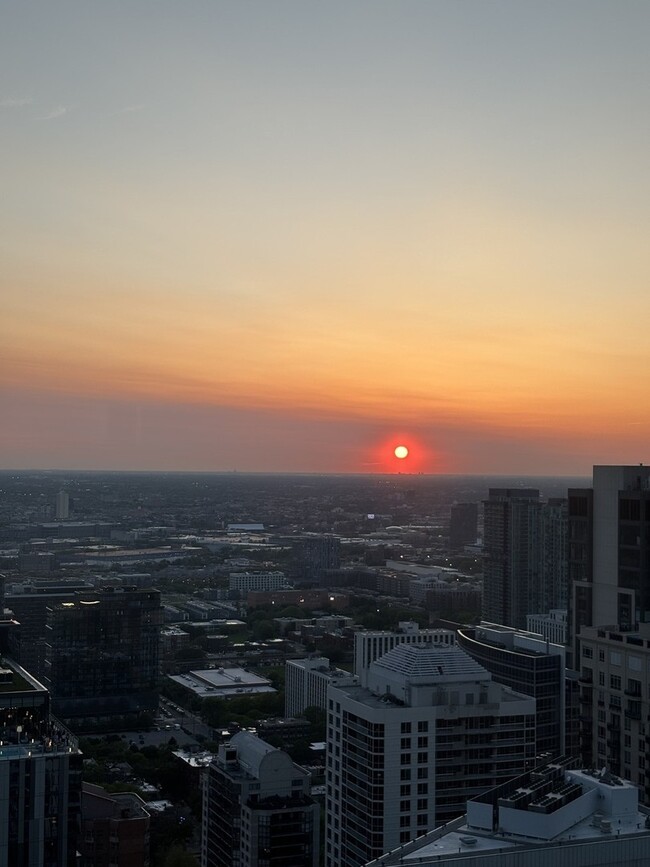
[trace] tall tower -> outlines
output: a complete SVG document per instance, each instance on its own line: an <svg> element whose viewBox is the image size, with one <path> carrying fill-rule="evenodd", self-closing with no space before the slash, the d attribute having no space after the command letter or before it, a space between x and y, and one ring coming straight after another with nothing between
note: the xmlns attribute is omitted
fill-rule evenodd
<svg viewBox="0 0 650 867"><path fill-rule="evenodd" d="M539 512L541 507L539 490L533 489L515 489L494 488L489 490L488 500L484 501L484 562L483 619L495 623L525 629L527 614L539 611L541 604L539 597Z"/></svg>

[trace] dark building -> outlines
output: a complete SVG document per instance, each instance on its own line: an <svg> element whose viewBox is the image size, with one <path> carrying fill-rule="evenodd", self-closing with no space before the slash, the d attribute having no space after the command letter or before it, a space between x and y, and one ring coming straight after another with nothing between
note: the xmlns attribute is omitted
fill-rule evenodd
<svg viewBox="0 0 650 867"><path fill-rule="evenodd" d="M162 617L159 592L151 589L112 588L90 593L78 593L73 601L62 602L48 609L45 669L46 683L50 687L55 713L74 727L81 729L107 723L133 725L134 718L157 711L160 664L160 632Z"/></svg>
<svg viewBox="0 0 650 867"><path fill-rule="evenodd" d="M50 697L46 688L18 665L5 658L0 666L0 864L9 867L72 867L77 864L76 851L79 836L82 757L75 738L50 715Z"/></svg>
<svg viewBox="0 0 650 867"><path fill-rule="evenodd" d="M575 723L575 711L577 707L577 695L574 684L567 682L565 663L565 650L563 646L554 645L533 634L491 624L483 623L479 626L458 628L457 644L491 673L494 680L515 690L536 699L536 753L538 758L543 755L578 754L578 733Z"/></svg>
<svg viewBox="0 0 650 867"><path fill-rule="evenodd" d="M449 530L449 547L451 551L457 551L462 549L466 545L475 543L478 535L478 503L456 503L451 506Z"/></svg>
<svg viewBox="0 0 650 867"><path fill-rule="evenodd" d="M337 536L327 535L303 536L296 540L292 540L293 556L293 571L296 578L301 581L307 581L319 583L323 583L322 579L328 570L339 569L340 565L340 540Z"/></svg>
<svg viewBox="0 0 650 867"><path fill-rule="evenodd" d="M11 634L11 656L23 667L39 678L45 678L45 644L47 620L47 609L55 604L73 600L77 591L92 590L92 586L83 581L34 581L21 593L13 593L6 596L5 603L21 626Z"/></svg>
<svg viewBox="0 0 650 867"><path fill-rule="evenodd" d="M317 867L319 860L319 807L310 795L310 774L294 763L286 753L273 747L249 732L239 732L228 743L221 746L204 779L204 798L201 864L208 867Z"/></svg>
<svg viewBox="0 0 650 867"><path fill-rule="evenodd" d="M80 867L149 867L149 835L150 817L141 798L136 793L110 793L98 786L84 783L82 790L82 834L78 845L81 857Z"/></svg>

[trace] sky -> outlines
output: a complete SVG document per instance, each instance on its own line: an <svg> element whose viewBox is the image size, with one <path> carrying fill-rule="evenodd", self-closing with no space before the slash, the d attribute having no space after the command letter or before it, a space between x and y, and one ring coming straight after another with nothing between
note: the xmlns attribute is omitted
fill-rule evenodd
<svg viewBox="0 0 650 867"><path fill-rule="evenodd" d="M0 465L6 468L569 474L589 474L592 464L646 462L650 429L650 5L644 0L246 0L43 0L0 3ZM404 462L392 455L400 442L411 450Z"/></svg>

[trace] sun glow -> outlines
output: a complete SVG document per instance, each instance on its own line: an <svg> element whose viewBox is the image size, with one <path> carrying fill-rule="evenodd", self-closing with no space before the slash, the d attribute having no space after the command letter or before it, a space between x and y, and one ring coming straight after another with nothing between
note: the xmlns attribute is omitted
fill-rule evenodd
<svg viewBox="0 0 650 867"><path fill-rule="evenodd" d="M407 447L403 445L398 445L394 450L394 455L399 459L404 459L408 457L409 451Z"/></svg>

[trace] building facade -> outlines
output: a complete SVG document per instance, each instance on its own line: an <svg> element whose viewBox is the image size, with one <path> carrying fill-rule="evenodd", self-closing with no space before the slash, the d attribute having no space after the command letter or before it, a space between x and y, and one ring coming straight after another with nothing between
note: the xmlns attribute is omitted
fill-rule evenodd
<svg viewBox="0 0 650 867"><path fill-rule="evenodd" d="M456 503L451 506L450 514L449 533L449 547L451 551L459 551L463 549L465 545L472 544L476 542L478 535L478 503Z"/></svg>
<svg viewBox="0 0 650 867"><path fill-rule="evenodd" d="M494 682L489 673L462 650L452 645L401 644L370 665L366 686L331 687L328 697L326 800L326 867L357 867L463 813L466 799L520 773L535 760L535 700Z"/></svg>
<svg viewBox="0 0 650 867"><path fill-rule="evenodd" d="M310 795L310 774L294 763L286 753L274 748L249 732L240 732L228 743L220 746L218 755L209 767L204 782L204 792L201 867L319 867L319 807Z"/></svg>
<svg viewBox="0 0 650 867"><path fill-rule="evenodd" d="M45 653L45 681L51 692L55 713L74 727L85 728L98 724L157 712L160 670L160 632L162 617L159 591L128 588L112 588L90 593L79 593L74 600L49 607Z"/></svg>
<svg viewBox="0 0 650 867"><path fill-rule="evenodd" d="M129 792L108 794L102 787L84 783L82 790L82 831L79 844L81 859L79 867L149 867L149 839L150 817L143 801L137 794Z"/></svg>
<svg viewBox="0 0 650 867"><path fill-rule="evenodd" d="M288 660L285 665L285 716L289 718L299 716L309 707L318 707L324 710L327 708L327 694L330 686L348 685L354 682L355 678L351 673L330 665L329 659L321 657L307 659L295 660Z"/></svg>

